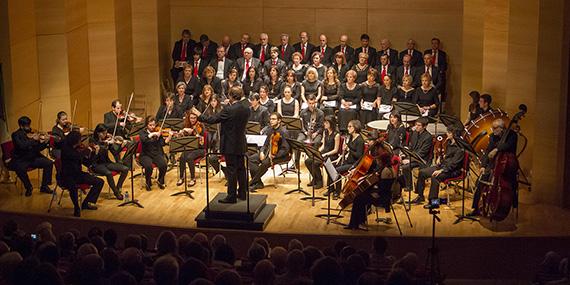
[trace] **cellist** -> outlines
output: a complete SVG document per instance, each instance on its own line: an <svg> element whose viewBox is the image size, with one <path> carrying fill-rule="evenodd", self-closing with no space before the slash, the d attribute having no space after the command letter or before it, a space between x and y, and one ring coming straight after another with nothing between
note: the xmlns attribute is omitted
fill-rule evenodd
<svg viewBox="0 0 570 285"><path fill-rule="evenodd" d="M482 181L490 181L491 179L490 170L494 168L495 164L495 160L494 159L499 152L504 152L516 155L518 136L516 132L512 130L506 130L505 124L504 120L499 118L492 122L492 130L493 132L490 136L489 144L481 159L481 165L480 172L482 177L478 178ZM474 195L472 207L473 208L472 212L468 213L467 216L480 216L479 205L482 183L477 183L477 186ZM502 136L504 135L505 131L507 131L505 143L499 144ZM512 181L514 186L517 181Z"/></svg>

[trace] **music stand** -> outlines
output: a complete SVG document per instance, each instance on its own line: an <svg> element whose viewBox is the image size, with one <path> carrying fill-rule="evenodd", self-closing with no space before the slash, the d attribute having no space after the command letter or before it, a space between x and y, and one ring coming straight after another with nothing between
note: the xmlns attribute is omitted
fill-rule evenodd
<svg viewBox="0 0 570 285"><path fill-rule="evenodd" d="M461 128L464 128L464 126L462 122L456 117L451 115L443 114L439 114L438 116L440 121L447 127L454 126Z"/></svg>
<svg viewBox="0 0 570 285"><path fill-rule="evenodd" d="M199 137L195 136L184 136L186 137L175 138L171 139L170 144L170 153L176 153L180 152L183 153L189 151L200 149L199 142ZM193 190L188 190L187 181L187 176L184 172L184 191L176 192L170 196L176 196L184 194L188 196L189 198L194 199L191 193L193 193Z"/></svg>
<svg viewBox="0 0 570 285"><path fill-rule="evenodd" d="M460 215L456 215L457 219L455 220L453 224L457 224L465 220L476 221L480 221L476 218L465 215L465 191L469 186L469 181L468 177L469 169L464 169L465 176L463 180L462 199L462 209ZM467 154L476 156L476 152L470 144L466 142L459 138L455 140L457 145L463 150L464 154L464 159ZM467 187L466 184L466 179L467 181Z"/></svg>
<svg viewBox="0 0 570 285"><path fill-rule="evenodd" d="M327 159L324 163L325 172L326 170L328 177L334 182L330 185L327 186L330 187L333 185L342 181L342 177L336 171L329 157ZM315 215L315 217L322 218L326 218L328 225L330 222L331 218L335 218L336 219L344 217L340 213L338 214L331 214L331 199L332 193L329 193L328 197L327 198L327 214L319 214Z"/></svg>
<svg viewBox="0 0 570 285"><path fill-rule="evenodd" d="M319 165L323 163L324 159L319 151L316 149L311 145L304 145L304 150L306 154L312 158L313 162L313 170L315 170L317 164ZM326 199L323 197L315 197L315 181L313 181L312 186L312 197L302 197L301 200L311 200L313 207L315 204L315 200L321 201Z"/></svg>
<svg viewBox="0 0 570 285"><path fill-rule="evenodd" d="M308 196L310 195L309 193L303 190L300 183L301 183L299 167L299 164L296 160L297 168L298 187L285 193L285 195L291 194L294 193L300 193L304 194ZM296 140L288 138L286 138L287 141L291 147L292 150L301 152L305 151L305 147L303 142L300 142Z"/></svg>
<svg viewBox="0 0 570 285"><path fill-rule="evenodd" d="M132 124L128 132L127 137L131 138L130 137L138 135L145 127L145 126L144 122L140 122Z"/></svg>
<svg viewBox="0 0 570 285"><path fill-rule="evenodd" d="M125 201L117 206L120 207L132 204L141 208L144 208L136 198L135 200L134 181L134 177L133 173L134 171L133 167L135 163L131 162L130 166L131 194L131 198L129 201ZM128 155L132 156L135 154L136 150L137 149L140 142L136 142L136 143L128 145L127 149L124 156Z"/></svg>
<svg viewBox="0 0 570 285"><path fill-rule="evenodd" d="M293 134L297 134L303 130L303 126L302 122L300 118L287 116L283 116L282 118L282 122L285 126L285 127L289 132L293 132ZM296 172L288 167L280 174L282 174L290 172ZM300 164L299 162L295 161L295 165L298 171ZM307 195L309 195L308 192Z"/></svg>
<svg viewBox="0 0 570 285"><path fill-rule="evenodd" d="M427 162L416 153L406 148L402 147L401 149L400 147L401 152L409 158L411 165L412 161L414 161L419 163L423 165L427 165ZM408 202L409 208L406 208L405 204L404 203L404 207L407 211L411 210L411 193L408 196ZM414 187L413 184L413 180L412 182L412 189L407 189L411 191L412 191ZM410 166L410 176L411 174L412 169Z"/></svg>
<svg viewBox="0 0 570 285"><path fill-rule="evenodd" d="M261 132L261 126L259 122L249 121L248 120L246 127L246 134L251 135L259 135Z"/></svg>
<svg viewBox="0 0 570 285"><path fill-rule="evenodd" d="M403 121L408 122L408 116L412 116L421 117L421 113L417 105L412 103L406 102L396 102L395 101L393 110L401 116L404 115L404 117Z"/></svg>
<svg viewBox="0 0 570 285"><path fill-rule="evenodd" d="M173 131L178 131L184 128L184 120L179 118L166 118L164 121L163 129L170 129Z"/></svg>

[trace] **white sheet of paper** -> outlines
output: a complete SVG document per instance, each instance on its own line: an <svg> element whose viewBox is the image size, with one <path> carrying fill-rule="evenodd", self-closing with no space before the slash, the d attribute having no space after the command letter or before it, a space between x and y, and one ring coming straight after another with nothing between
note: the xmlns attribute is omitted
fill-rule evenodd
<svg viewBox="0 0 570 285"><path fill-rule="evenodd" d="M362 103L362 108L363 110L367 110L369 111L373 110L374 103L372 102L366 102L366 101Z"/></svg>
<svg viewBox="0 0 570 285"><path fill-rule="evenodd" d="M324 101L323 104L325 107L334 108L337 106L337 101L333 101L335 100L331 101Z"/></svg>
<svg viewBox="0 0 570 285"><path fill-rule="evenodd" d="M324 166L327 173L332 180L332 181L336 181L339 177L339 175L331 161L328 157L324 163Z"/></svg>
<svg viewBox="0 0 570 285"><path fill-rule="evenodd" d="M308 108L308 104L305 102L303 102L301 106L301 110Z"/></svg>
<svg viewBox="0 0 570 285"><path fill-rule="evenodd" d="M356 110L357 109L357 105L353 104L354 105L350 105L349 108L349 109L353 109Z"/></svg>
<svg viewBox="0 0 570 285"><path fill-rule="evenodd" d="M262 147L264 144L266 140L267 136L265 135L247 135L246 133L246 139L248 144L254 144L260 147Z"/></svg>
<svg viewBox="0 0 570 285"><path fill-rule="evenodd" d="M387 113L391 112L393 107L391 106L393 105L389 105L381 104L379 108L379 113Z"/></svg>

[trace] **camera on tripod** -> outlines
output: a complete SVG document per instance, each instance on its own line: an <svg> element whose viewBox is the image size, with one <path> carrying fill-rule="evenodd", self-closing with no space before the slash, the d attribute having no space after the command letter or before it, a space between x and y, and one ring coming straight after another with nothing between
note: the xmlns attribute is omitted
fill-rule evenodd
<svg viewBox="0 0 570 285"><path fill-rule="evenodd" d="M448 202L447 198L432 198L434 199L430 199L429 207L428 209L437 209L441 206L439 205L444 205L448 203Z"/></svg>

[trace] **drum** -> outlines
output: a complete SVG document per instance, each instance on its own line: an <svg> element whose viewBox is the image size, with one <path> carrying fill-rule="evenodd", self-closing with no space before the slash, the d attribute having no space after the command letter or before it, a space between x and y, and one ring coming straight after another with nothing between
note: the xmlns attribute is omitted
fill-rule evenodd
<svg viewBox="0 0 570 285"><path fill-rule="evenodd" d="M380 131L386 131L388 126L389 126L389 120L375 120L377 121L372 121L367 124L368 128L374 129Z"/></svg>
<svg viewBox="0 0 570 285"><path fill-rule="evenodd" d="M506 126L509 124L510 120L507 113L499 109L497 109L481 115L476 119L471 121L466 125L464 137L466 141L470 143L477 152L477 154L482 154L486 149L489 143L489 137L492 132L492 122L495 120L500 118L504 120Z"/></svg>
<svg viewBox="0 0 570 285"><path fill-rule="evenodd" d="M447 130L447 127L442 123L433 123L427 125L426 130L433 136L445 135Z"/></svg>

